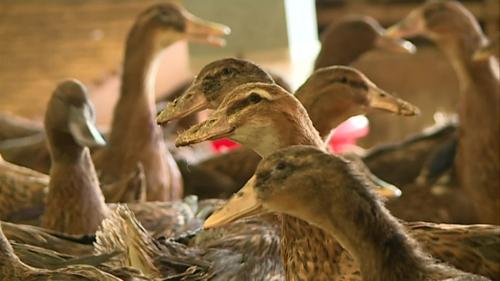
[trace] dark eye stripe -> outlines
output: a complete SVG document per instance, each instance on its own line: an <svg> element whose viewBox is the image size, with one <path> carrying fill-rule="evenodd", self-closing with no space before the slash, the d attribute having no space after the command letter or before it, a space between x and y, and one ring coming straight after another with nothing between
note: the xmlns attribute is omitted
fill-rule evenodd
<svg viewBox="0 0 500 281"><path fill-rule="evenodd" d="M364 82L360 81L351 80L347 79L344 77L340 78L338 78L330 80L329 82L332 83L337 83L349 85L350 87L359 89L368 90L368 87Z"/></svg>
<svg viewBox="0 0 500 281"><path fill-rule="evenodd" d="M226 112L227 115L231 115L252 104L255 104L264 99L263 97L255 93L252 93L251 95L247 97L236 102L229 107Z"/></svg>

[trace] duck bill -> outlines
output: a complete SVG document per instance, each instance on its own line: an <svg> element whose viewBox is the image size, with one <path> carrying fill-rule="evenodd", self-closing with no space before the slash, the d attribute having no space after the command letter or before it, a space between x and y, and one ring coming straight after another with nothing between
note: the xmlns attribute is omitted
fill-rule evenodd
<svg viewBox="0 0 500 281"><path fill-rule="evenodd" d="M400 197L402 195L402 191L398 188L397 187L382 180L377 178L379 180L375 181L377 185L373 192L377 193L380 196L387 199L391 199Z"/></svg>
<svg viewBox="0 0 500 281"><path fill-rule="evenodd" d="M167 103L166 107L164 108L156 118L157 125L163 125L173 120L182 118L194 113L208 108L209 104L202 94L196 93L190 93L188 88L188 91L181 96L177 98L172 102Z"/></svg>
<svg viewBox="0 0 500 281"><path fill-rule="evenodd" d="M393 38L405 38L417 36L425 33L425 22L421 14L418 10L411 13L405 18L398 23L387 29L385 36Z"/></svg>
<svg viewBox="0 0 500 281"><path fill-rule="evenodd" d="M83 146L92 147L97 147L104 146L106 143L104 139L96 127L93 120L89 116L90 114L88 113L89 109L84 106L80 108L72 106L69 110L70 110L69 117L69 128L71 135L75 138L76 142Z"/></svg>
<svg viewBox="0 0 500 281"><path fill-rule="evenodd" d="M267 213L257 198L255 190L255 176L250 179L240 191L234 195L228 201L223 207L212 214L204 223L203 227L206 229L222 226L242 218L258 215L262 215Z"/></svg>
<svg viewBox="0 0 500 281"><path fill-rule="evenodd" d="M212 116L206 120L198 124L193 126L178 136L176 140L176 147L184 146L201 142L208 140L219 139L231 135L235 129L228 123L226 118L217 118L217 116Z"/></svg>
<svg viewBox="0 0 500 281"><path fill-rule="evenodd" d="M207 21L206 21L186 12L185 11L186 25L186 29L187 39L191 42L201 44L205 44L210 45L216 47L221 47L225 46L226 42L222 37L222 36L230 34L230 28L224 25Z"/></svg>
<svg viewBox="0 0 500 281"><path fill-rule="evenodd" d="M381 34L377 39L375 43L377 48L391 52L398 53L415 54L417 49L415 45L409 41L398 38L393 38L384 34Z"/></svg>
<svg viewBox="0 0 500 281"><path fill-rule="evenodd" d="M372 109L380 110L393 113L404 116L414 116L420 114L419 108L401 99L397 98L390 94L376 87L371 87L369 91L369 107Z"/></svg>

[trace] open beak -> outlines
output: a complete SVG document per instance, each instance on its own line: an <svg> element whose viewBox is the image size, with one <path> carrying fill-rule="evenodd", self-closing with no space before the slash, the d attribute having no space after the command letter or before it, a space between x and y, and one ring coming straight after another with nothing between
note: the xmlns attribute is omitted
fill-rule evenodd
<svg viewBox="0 0 500 281"><path fill-rule="evenodd" d="M417 10L412 12L398 23L387 29L384 35L388 37L395 38L405 38L412 37L423 34L425 31L425 22L419 10Z"/></svg>
<svg viewBox="0 0 500 281"><path fill-rule="evenodd" d="M395 38L381 34L377 39L376 43L375 43L377 48L391 52L412 54L416 53L417 49L415 45L409 41L398 38Z"/></svg>
<svg viewBox="0 0 500 281"><path fill-rule="evenodd" d="M185 117L193 113L206 109L209 105L208 101L204 98L203 94L195 92L189 88L184 94L177 98L172 102L167 103L166 107L164 108L156 118L157 125L162 125L167 123L167 122Z"/></svg>
<svg viewBox="0 0 500 281"><path fill-rule="evenodd" d="M225 225L238 219L258 215L266 214L267 212L257 198L255 190L255 175L246 184L243 188L230 198L226 204L220 209L213 213L204 223L203 227L206 229Z"/></svg>
<svg viewBox="0 0 500 281"><path fill-rule="evenodd" d="M420 114L419 108L401 99L394 96L375 86L371 86L369 90L369 101L368 106L373 109L381 110L394 113L399 115L406 116L414 116Z"/></svg>
<svg viewBox="0 0 500 281"><path fill-rule="evenodd" d="M104 139L95 126L94 120L90 116L90 111L86 106L80 107L71 106L69 116L69 129L71 134L80 145L90 147L95 147L104 146L106 143Z"/></svg>
<svg viewBox="0 0 500 281"><path fill-rule="evenodd" d="M229 136L234 132L235 128L230 125L225 117L221 114L217 114L215 111L208 119L198 124L193 126L179 135L176 140L176 147L184 146L209 140L217 139Z"/></svg>
<svg viewBox="0 0 500 281"><path fill-rule="evenodd" d="M226 42L222 37L222 36L230 34L230 28L224 25L203 20L187 12L184 12L184 16L186 19L186 30L187 38L190 42L202 44L206 44L211 45L217 47L221 47L225 46Z"/></svg>

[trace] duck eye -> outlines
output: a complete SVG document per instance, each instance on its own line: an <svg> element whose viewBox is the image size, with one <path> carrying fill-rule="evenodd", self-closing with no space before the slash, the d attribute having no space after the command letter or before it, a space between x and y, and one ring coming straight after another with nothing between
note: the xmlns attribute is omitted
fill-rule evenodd
<svg viewBox="0 0 500 281"><path fill-rule="evenodd" d="M222 70L222 74L224 75L228 75L232 73L232 70L229 68L223 68Z"/></svg>
<svg viewBox="0 0 500 281"><path fill-rule="evenodd" d="M347 78L346 77L342 77L340 80L341 83L347 83Z"/></svg>
<svg viewBox="0 0 500 281"><path fill-rule="evenodd" d="M255 104L261 101L262 99L262 97L256 93L254 92L252 93L251 93L249 97L248 96L248 100L252 103Z"/></svg>
<svg viewBox="0 0 500 281"><path fill-rule="evenodd" d="M380 98L381 97L385 97L387 95L384 93L379 93Z"/></svg>
<svg viewBox="0 0 500 281"><path fill-rule="evenodd" d="M276 166L276 170L281 170L285 169L287 165L286 164L285 162L278 162Z"/></svg>

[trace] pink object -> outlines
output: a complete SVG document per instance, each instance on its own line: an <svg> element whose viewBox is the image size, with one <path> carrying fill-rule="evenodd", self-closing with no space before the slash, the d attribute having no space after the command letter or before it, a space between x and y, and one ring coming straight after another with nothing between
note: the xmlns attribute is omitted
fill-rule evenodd
<svg viewBox="0 0 500 281"><path fill-rule="evenodd" d="M227 138L222 138L224 139L220 139L212 141L212 147L217 154L226 152L234 149L240 146L238 143L234 142Z"/></svg>
<svg viewBox="0 0 500 281"><path fill-rule="evenodd" d="M364 116L355 116L350 118L338 126L334 131L329 143L329 147L331 151L337 153L341 153L351 146L356 145L357 140L367 135L369 131L369 124L368 119ZM234 149L240 146L239 144L234 142L227 138L223 138L218 140L212 141L212 146L214 150L217 154L226 152Z"/></svg>
<svg viewBox="0 0 500 281"><path fill-rule="evenodd" d="M350 118L344 122L339 125L334 131L331 138L329 143L329 147L332 152L338 153L342 153L348 148L356 144L357 140L367 135L369 131L369 124L368 119L364 116L359 115Z"/></svg>

